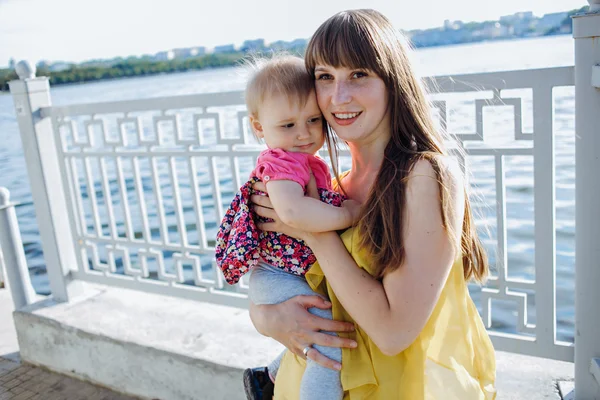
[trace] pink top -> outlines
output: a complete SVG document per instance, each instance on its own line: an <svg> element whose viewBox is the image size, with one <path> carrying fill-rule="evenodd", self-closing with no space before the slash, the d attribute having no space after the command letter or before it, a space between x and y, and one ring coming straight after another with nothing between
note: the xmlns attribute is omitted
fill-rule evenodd
<svg viewBox="0 0 600 400"><path fill-rule="evenodd" d="M273 180L289 180L294 181L301 185L305 190L310 180L310 171L314 174L316 182L318 188L323 189L332 190L331 182L331 178L328 165L320 157L306 153L292 152L287 152L281 149L267 149L260 154L257 160L257 164L251 175L256 177L266 183Z"/></svg>
<svg viewBox="0 0 600 400"><path fill-rule="evenodd" d="M229 284L235 284L242 276L253 268L261 259L269 264L286 272L303 276L316 259L309 247L303 242L277 232L264 232L259 230L252 215L250 198L253 193L252 185L259 180L266 182L274 180L290 180L299 183L305 191L310 180L310 172L314 174L318 189L320 200L339 208L345 199L343 195L333 191L328 166L321 158L305 153L290 153L277 149L270 149L262 152L258 157L257 164L248 181L239 190L227 210L217 233L215 252L217 264ZM257 216L258 222L267 220Z"/></svg>

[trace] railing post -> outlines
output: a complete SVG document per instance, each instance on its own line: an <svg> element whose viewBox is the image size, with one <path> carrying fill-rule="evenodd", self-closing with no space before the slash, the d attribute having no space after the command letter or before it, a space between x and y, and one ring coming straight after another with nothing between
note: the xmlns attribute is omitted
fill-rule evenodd
<svg viewBox="0 0 600 400"><path fill-rule="evenodd" d="M51 105L49 82L47 77L35 77L35 68L22 60L16 67L20 80L8 82L13 97L33 199L52 297L57 301L64 302L79 293L79 285L72 278L69 270L76 268L76 255L73 241L60 171L56 144L50 117L42 117L40 110Z"/></svg>
<svg viewBox="0 0 600 400"><path fill-rule="evenodd" d="M575 282L575 396L578 400L600 399L600 384L593 375L592 359L600 357L600 291L597 287L600 283L600 196L600 147L600 84L592 78L597 74L600 63L600 0L589 0L590 10L586 13L573 16L573 34L575 45L575 83L576 169L576 255Z"/></svg>
<svg viewBox="0 0 600 400"><path fill-rule="evenodd" d="M5 271L5 265L3 257L3 254L0 248L0 289L4 288L6 284Z"/></svg>
<svg viewBox="0 0 600 400"><path fill-rule="evenodd" d="M6 282L11 292L15 308L18 309L26 305L34 303L35 298L35 292L31 283L24 252L16 215L14 204L10 203L9 191L7 189L0 187L0 245L6 269Z"/></svg>

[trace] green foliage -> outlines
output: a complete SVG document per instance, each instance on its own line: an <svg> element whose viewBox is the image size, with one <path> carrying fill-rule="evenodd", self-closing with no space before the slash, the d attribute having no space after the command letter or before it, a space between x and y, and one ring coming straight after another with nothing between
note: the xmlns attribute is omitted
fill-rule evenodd
<svg viewBox="0 0 600 400"><path fill-rule="evenodd" d="M109 67L89 66L78 66L74 65L64 71L48 71L44 69L37 69L36 76L48 76L51 85L57 85L71 83L87 82L126 77L140 76L179 72L209 68L216 68L236 65L246 54L241 52L213 54L182 60L175 59L167 61L152 61L145 59L139 59L131 57L127 59L123 59ZM0 69L0 91L8 91L8 82L18 78L15 72L9 69Z"/></svg>

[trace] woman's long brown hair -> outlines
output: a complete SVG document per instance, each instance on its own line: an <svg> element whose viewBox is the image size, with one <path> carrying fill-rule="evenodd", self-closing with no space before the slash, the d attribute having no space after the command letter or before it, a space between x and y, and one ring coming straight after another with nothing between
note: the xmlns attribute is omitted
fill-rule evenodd
<svg viewBox="0 0 600 400"><path fill-rule="evenodd" d="M419 80L414 73L411 66L403 37L382 14L373 10L351 10L338 13L321 25L308 44L305 57L307 68L313 76L317 64L373 71L384 81L388 91L389 109L391 120L391 138L384 152L384 158L363 210L358 226L361 237L361 246L367 249L373 257L377 279L400 267L405 259L405 248L398 227L403 227L405 220L403 213L406 197L407 179L416 162L422 159L428 160L434 169L440 188L440 200L443 226L455 246L455 234L447 223L453 212L449 202L447 169L439 158L447 154L444 148L444 133L437 129L431 117L430 105ZM462 256L465 279L485 280L488 270L486 253L478 237L465 184L464 218L459 252ZM332 140L327 140L333 165L336 166L335 151ZM338 170L334 167L334 172L339 182Z"/></svg>

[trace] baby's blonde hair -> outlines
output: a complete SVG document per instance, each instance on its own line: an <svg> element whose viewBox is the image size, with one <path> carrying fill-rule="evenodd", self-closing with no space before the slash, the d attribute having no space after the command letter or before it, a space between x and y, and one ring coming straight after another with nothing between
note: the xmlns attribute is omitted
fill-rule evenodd
<svg viewBox="0 0 600 400"><path fill-rule="evenodd" d="M290 102L302 107L305 105L311 93L314 89L314 78L308 73L303 59L295 56L280 54L276 54L269 58L254 58L247 60L246 64L250 70L250 76L247 83L245 94L245 99L249 115L259 118L259 108L266 98L276 95L282 95L288 98Z"/></svg>

